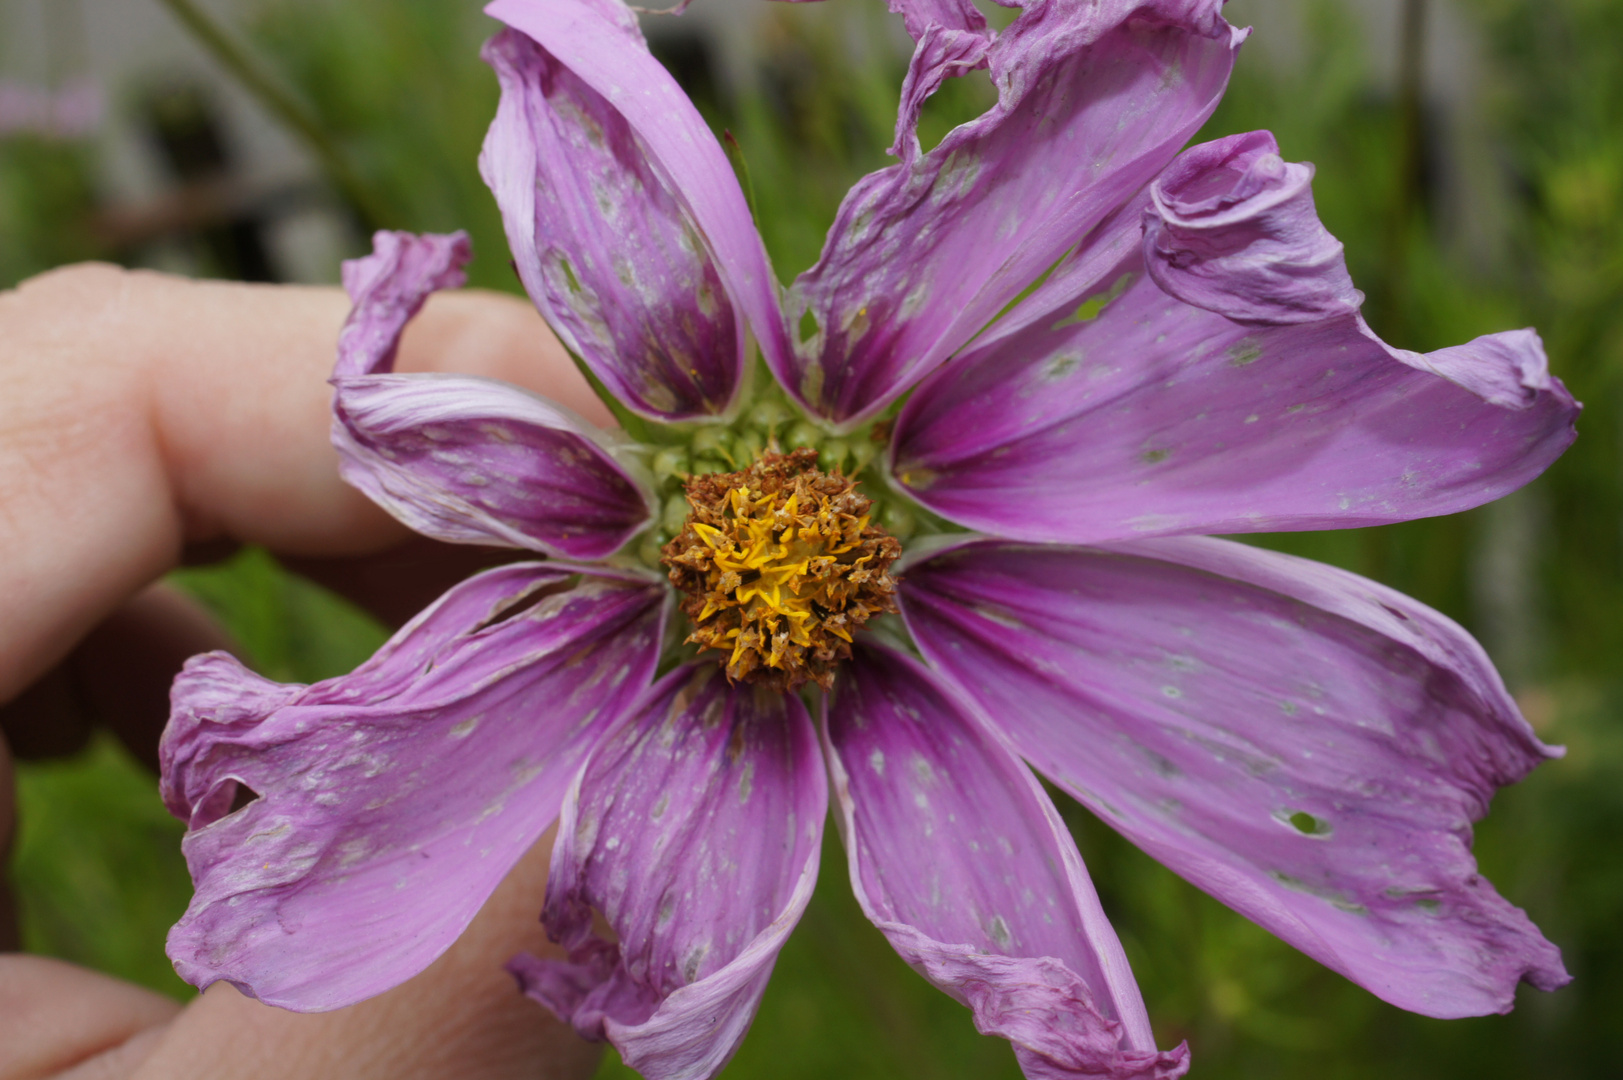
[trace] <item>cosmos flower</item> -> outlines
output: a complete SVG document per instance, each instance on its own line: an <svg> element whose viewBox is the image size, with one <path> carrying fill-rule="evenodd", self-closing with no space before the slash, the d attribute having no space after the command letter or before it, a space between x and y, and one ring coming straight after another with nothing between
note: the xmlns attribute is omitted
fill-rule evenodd
<svg viewBox="0 0 1623 1080"><path fill-rule="evenodd" d="M269 683L220 653L194 659L176 683L162 779L198 890L168 945L180 974L299 1011L338 1008L404 982L446 949L521 855L558 822L543 920L569 959L515 958L523 990L652 1079L710 1077L736 1049L814 884L830 791L860 906L916 971L970 1007L979 1030L1009 1039L1028 1077L1172 1078L1188 1068L1188 1048L1159 1051L1123 951L1036 769L1150 854L1216 898L1391 1003L1440 1018L1508 1010L1520 979L1549 990L1568 981L1557 950L1477 873L1468 840L1492 793L1555 753L1536 739L1477 643L1444 616L1359 576L1206 534L1362 526L1463 510L1526 484L1570 444L1577 408L1525 329L1422 355L1387 347L1364 325L1339 245L1316 219L1309 166L1286 163L1265 131L1178 150L1215 108L1243 35L1221 20L1218 0L1033 0L997 35L966 1L892 0L917 43L902 93L894 165L862 179L842 205L819 263L780 293L727 158L616 0L498 0L488 10L508 26L486 49L503 91L482 161L528 293L626 421L612 434L498 381L391 372L398 335L431 291L460 284L466 240L387 233L344 276L355 306L339 346L334 433L346 478L421 534L544 555L483 573L452 589L352 674L307 687ZM925 153L914 132L921 104L947 77L986 68L997 104ZM239 784L259 797L232 812Z"/></svg>

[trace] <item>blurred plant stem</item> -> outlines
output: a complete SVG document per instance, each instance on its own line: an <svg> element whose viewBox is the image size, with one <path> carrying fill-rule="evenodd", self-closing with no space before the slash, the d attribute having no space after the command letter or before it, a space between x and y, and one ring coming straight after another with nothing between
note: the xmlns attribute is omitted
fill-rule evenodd
<svg viewBox="0 0 1623 1080"><path fill-rule="evenodd" d="M1396 140L1393 157L1397 171L1385 237L1385 272L1379 306L1384 317L1384 335L1402 345L1409 346L1405 296L1411 282L1408 267L1411 247L1425 207L1426 163L1424 86L1425 82L1425 46L1428 0L1403 0L1400 27Z"/></svg>
<svg viewBox="0 0 1623 1080"><path fill-rule="evenodd" d="M1411 285L1409 263L1425 205L1426 163L1424 99L1426 0L1404 0L1400 11L1397 111L1393 160L1397 169L1385 229L1382 274L1371 291L1382 337L1406 348L1414 344L1407 295ZM1387 530L1374 529L1363 532L1364 572L1378 580L1388 580L1391 568L1391 541Z"/></svg>
<svg viewBox="0 0 1623 1080"><path fill-rule="evenodd" d="M343 151L314 115L284 89L209 15L192 0L160 0L209 54L215 58L264 108L302 138L321 163L332 183L348 202L366 233L399 225L400 219L386 199L363 180Z"/></svg>

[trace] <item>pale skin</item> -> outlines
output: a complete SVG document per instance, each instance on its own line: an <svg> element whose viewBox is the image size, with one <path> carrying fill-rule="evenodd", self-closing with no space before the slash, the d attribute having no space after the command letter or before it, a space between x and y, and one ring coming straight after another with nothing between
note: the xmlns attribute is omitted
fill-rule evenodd
<svg viewBox="0 0 1623 1080"><path fill-rule="evenodd" d="M329 372L349 301L336 289L201 283L99 265L55 271L0 296L0 704L0 722L20 752L46 753L78 745L91 726L107 726L150 761L162 726L166 683L187 654L230 644L196 605L156 581L172 567L243 542L260 545L396 623L490 555L417 540L341 480L328 438ZM539 922L551 836L522 859L454 947L415 979L372 1000L330 1014L302 1015L263 1006L222 983L185 1005L86 969L36 956L0 952L0 1080L251 1078L334 1076L361 1078L562 1078L591 1076L599 1053L518 993L501 964L516 951L552 951ZM532 308L510 297L470 291L434 297L405 334L398 369L482 374L527 386L605 425L610 419ZM14 811L10 751L0 739L0 860L12 840ZM14 912L0 884L0 948L15 948Z"/></svg>

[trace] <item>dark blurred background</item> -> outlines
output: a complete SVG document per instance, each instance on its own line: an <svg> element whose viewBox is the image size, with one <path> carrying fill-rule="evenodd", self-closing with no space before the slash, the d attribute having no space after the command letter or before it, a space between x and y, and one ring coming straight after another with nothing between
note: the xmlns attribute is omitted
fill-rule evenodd
<svg viewBox="0 0 1623 1080"><path fill-rule="evenodd" d="M1623 430L1623 0L1233 0L1229 20L1255 26L1224 104L1200 138L1267 126L1291 160L1314 161L1320 215L1344 243L1372 325L1392 344L1425 351L1514 326L1538 327L1557 373L1587 405L1576 446L1536 484L1472 513L1380 529L1264 537L1259 542L1336 563L1396 586L1459 619L1483 640L1543 738L1570 752L1498 798L1476 839L1482 869L1561 946L1576 982L1552 996L1524 989L1512 1015L1443 1023L1397 1012L1196 892L1062 799L1102 898L1125 942L1163 1045L1190 1038L1198 1077L1586 1078L1616 1076L1615 1028L1623 997ZM61 263L96 258L202 276L330 283L373 227L471 231L476 285L514 290L499 221L474 165L497 92L476 51L493 27L469 0L0 0L0 288ZM718 129L734 133L748 165L759 223L783 281L813 263L840 196L860 174L884 165L908 43L875 0L789 6L749 0L698 0L685 18L644 18L655 49ZM186 997L162 953L163 934L190 896L178 838L148 774L111 738L96 738L73 755L19 763L20 831L10 870L27 949L68 958ZM854 906L833 832L818 895L783 956L756 1025L726 1077L978 1078L1019 1076L1007 1044L975 1035L966 1012L906 970ZM383 639L376 623L257 551L174 577L222 618L264 674L304 682L348 671ZM925 145L987 106L992 90L982 75L950 83L926 108ZM609 1054L601 1076L630 1076Z"/></svg>

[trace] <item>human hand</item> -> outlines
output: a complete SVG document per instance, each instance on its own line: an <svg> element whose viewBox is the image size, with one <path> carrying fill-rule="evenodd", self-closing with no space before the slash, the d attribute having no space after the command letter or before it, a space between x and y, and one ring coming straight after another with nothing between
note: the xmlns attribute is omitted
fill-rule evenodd
<svg viewBox="0 0 1623 1080"><path fill-rule="evenodd" d="M348 303L340 290L195 282L87 265L51 273L0 297L0 593L0 727L24 757L68 752L95 726L108 726L147 761L154 761L171 677L188 655L228 644L222 632L195 603L154 581L178 564L245 543L265 545L291 566L397 624L452 584L500 555L417 539L340 480L328 436L330 393L325 382ZM296 1014L265 1006L220 983L185 1007L149 991L63 962L17 954L0 954L0 1079L45 1078L589 1076L598 1052L519 994L501 965L516 952L550 950L539 921L551 835L527 854L452 949L412 981L367 1002L323 1015ZM520 300L466 291L434 298L406 332L398 368L493 376L541 392L600 424L610 420L537 314ZM0 739L0 866L13 832L12 763ZM14 913L0 883L0 948L15 948Z"/></svg>

